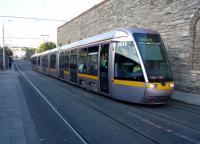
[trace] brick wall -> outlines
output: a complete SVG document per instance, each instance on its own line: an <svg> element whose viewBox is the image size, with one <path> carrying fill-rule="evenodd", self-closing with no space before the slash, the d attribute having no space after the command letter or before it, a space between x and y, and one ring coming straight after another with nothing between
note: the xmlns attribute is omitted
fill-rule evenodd
<svg viewBox="0 0 200 144"><path fill-rule="evenodd" d="M170 61L177 88L178 89L194 93L200 93L200 43L200 1L198 0L144 0L105 0L105 1L89 10L58 28L57 31L57 44L62 45L70 43L90 36L105 32L113 29L117 27L125 26L129 26L153 29L160 32L166 46Z"/></svg>

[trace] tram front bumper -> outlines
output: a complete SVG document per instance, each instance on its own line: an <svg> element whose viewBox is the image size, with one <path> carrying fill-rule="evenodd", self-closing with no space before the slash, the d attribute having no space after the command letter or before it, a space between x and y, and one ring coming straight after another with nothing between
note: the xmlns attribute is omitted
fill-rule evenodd
<svg viewBox="0 0 200 144"><path fill-rule="evenodd" d="M148 83L146 87L146 90L144 100L145 103L165 103L170 99L173 92L174 87L174 83L173 82L169 82L164 85L163 85L159 83Z"/></svg>

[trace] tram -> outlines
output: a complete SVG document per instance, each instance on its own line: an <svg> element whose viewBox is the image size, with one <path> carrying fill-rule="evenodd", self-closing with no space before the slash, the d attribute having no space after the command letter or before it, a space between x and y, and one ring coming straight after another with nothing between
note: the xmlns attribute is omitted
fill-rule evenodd
<svg viewBox="0 0 200 144"><path fill-rule="evenodd" d="M147 104L159 104L166 103L170 98L173 92L174 84L171 70L164 44L158 32L152 30L136 28L122 28L94 36L66 45L32 56L34 70L65 81L109 97L119 100L136 103Z"/></svg>

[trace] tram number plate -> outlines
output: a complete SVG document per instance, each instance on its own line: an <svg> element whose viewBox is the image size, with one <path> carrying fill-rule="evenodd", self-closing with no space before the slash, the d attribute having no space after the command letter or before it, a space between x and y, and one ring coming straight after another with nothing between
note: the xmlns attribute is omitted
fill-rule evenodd
<svg viewBox="0 0 200 144"><path fill-rule="evenodd" d="M126 47L127 46L127 42L119 42L118 45L120 47Z"/></svg>

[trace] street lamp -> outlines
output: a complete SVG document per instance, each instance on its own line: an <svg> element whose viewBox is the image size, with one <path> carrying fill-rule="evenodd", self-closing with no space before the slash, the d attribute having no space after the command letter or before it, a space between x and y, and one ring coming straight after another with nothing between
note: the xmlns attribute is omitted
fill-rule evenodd
<svg viewBox="0 0 200 144"><path fill-rule="evenodd" d="M7 21L13 21L11 20L4 20L2 23L2 31L3 39L2 37L3 43L2 41L3 51L3 68L5 71L6 67L5 60L6 62L5 57L5 51L6 53L5 46L5 42L4 31L5 33L4 22Z"/></svg>

